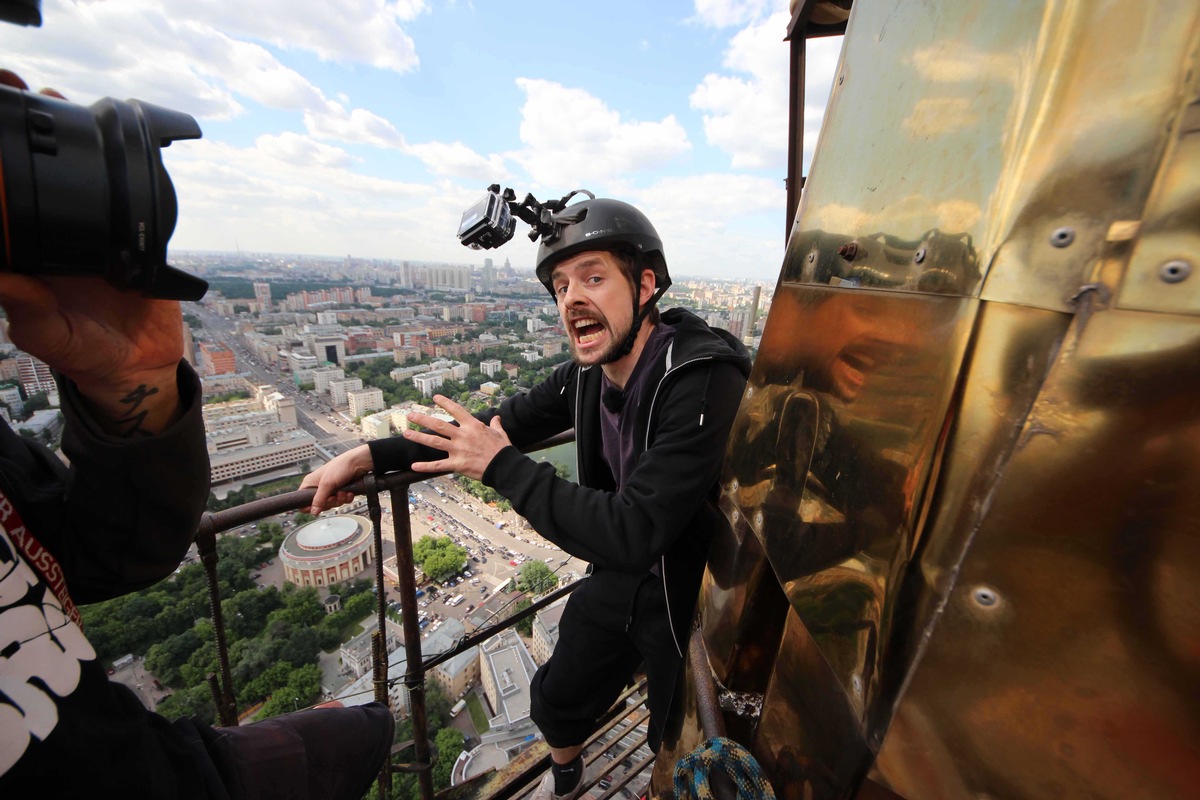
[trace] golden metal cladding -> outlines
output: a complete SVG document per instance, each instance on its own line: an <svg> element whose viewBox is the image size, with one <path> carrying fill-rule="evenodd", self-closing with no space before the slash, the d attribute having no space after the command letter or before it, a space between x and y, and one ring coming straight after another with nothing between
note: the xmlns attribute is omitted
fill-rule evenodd
<svg viewBox="0 0 1200 800"><path fill-rule="evenodd" d="M750 746L782 798L854 798L863 785L912 799L1194 797L1200 782L1200 273L1200 125L1200 4L1176 2L859 2L854 4L826 119L750 380L727 449L720 501L731 528L714 545L699 607L708 660L721 689L729 734Z"/></svg>
<svg viewBox="0 0 1200 800"><path fill-rule="evenodd" d="M1200 318L1111 311L1075 318L1012 450L984 494L980 485L968 495L981 500L981 512L962 513L948 506L929 528L930 542L950 541L953 547L925 549L913 593L924 597L927 639L923 652L910 654L910 678L878 755L875 778L907 797L1189 797L1200 787L1200 713L1196 700L1200 680L1200 491ZM963 401L977 410L997 400L984 379ZM980 432L963 424L950 439L949 449ZM952 465L945 470L962 473L980 465L971 459Z"/></svg>

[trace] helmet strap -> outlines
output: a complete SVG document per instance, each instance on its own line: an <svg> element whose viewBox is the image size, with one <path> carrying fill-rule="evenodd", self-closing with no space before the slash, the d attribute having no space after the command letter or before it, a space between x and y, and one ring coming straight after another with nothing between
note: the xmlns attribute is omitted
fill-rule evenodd
<svg viewBox="0 0 1200 800"><path fill-rule="evenodd" d="M643 305L639 309L638 300L638 290L635 285L632 296L633 316L630 328L620 347L613 351L601 364L608 364L619 360L631 352L646 317L667 289L666 285L657 289L654 295ZM639 252L635 257L635 268L639 276L643 271L643 262L642 257Z"/></svg>

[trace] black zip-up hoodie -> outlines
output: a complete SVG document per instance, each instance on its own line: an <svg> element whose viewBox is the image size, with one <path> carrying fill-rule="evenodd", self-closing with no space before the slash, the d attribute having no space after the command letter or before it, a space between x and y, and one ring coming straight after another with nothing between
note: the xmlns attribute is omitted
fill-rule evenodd
<svg viewBox="0 0 1200 800"><path fill-rule="evenodd" d="M593 565L594 579L603 577L606 608L595 610L602 622L618 629L626 625L637 588L656 563L665 588L676 648L682 654L712 535L723 519L717 507L717 481L726 441L751 367L746 348L726 331L712 328L685 309L671 309L661 319L675 328L674 340L659 362L649 366L646 395L636 411L636 467L619 493L603 457L600 430L601 370L566 362L534 388L476 416L486 423L498 413L513 445L499 452L483 474L483 482L503 494L543 537ZM528 458L518 450L575 427L579 485L557 477L553 465ZM376 470L406 469L413 461L441 458L429 448L418 448L399 436L370 443Z"/></svg>

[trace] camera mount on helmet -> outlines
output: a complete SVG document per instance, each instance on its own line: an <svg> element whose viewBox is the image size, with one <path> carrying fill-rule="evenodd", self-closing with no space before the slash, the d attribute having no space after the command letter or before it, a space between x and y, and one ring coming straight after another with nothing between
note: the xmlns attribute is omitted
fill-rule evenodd
<svg viewBox="0 0 1200 800"><path fill-rule="evenodd" d="M529 240L539 243L536 268L537 277L554 297L550 277L554 266L571 255L589 250L625 251L633 254L639 267L653 270L656 280L656 295L647 305L653 305L671 283L659 235L645 215L635 207L621 201L596 197L592 192L582 189L573 190L559 199L540 202L530 193L518 203L514 190L492 183L485 195L464 213L457 235L463 244L474 249L490 249L500 247L513 237L516 217L530 225ZM587 196L585 201L570 203L578 195Z"/></svg>
<svg viewBox="0 0 1200 800"><path fill-rule="evenodd" d="M530 193L518 204L513 190L492 184L485 195L464 213L457 236L464 245L477 249L500 247L512 238L515 216L530 225L529 238L539 243L535 273L554 299L552 275L555 266L573 255L588 251L613 251L632 255L634 262L634 284L645 269L652 270L657 290L645 304L639 304L636 288L633 293L633 324L621 345L608 355L607 362L616 361L630 352L643 322L671 283L659 235L646 216L633 206L618 200L598 198L588 190L575 190L559 199L539 203ZM574 197L581 194L589 199L569 205Z"/></svg>

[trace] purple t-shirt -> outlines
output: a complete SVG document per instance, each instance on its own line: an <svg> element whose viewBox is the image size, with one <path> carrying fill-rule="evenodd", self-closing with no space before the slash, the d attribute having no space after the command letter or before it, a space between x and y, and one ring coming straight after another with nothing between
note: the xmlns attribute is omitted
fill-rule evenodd
<svg viewBox="0 0 1200 800"><path fill-rule="evenodd" d="M647 377L649 366L657 362L672 342L675 331L673 326L660 322L655 327L646 342L638 361L623 390L617 388L602 375L600 421L603 455L614 477L618 491L624 487L626 480L636 466L634 437L636 412L643 402L650 402L652 398L647 390Z"/></svg>

